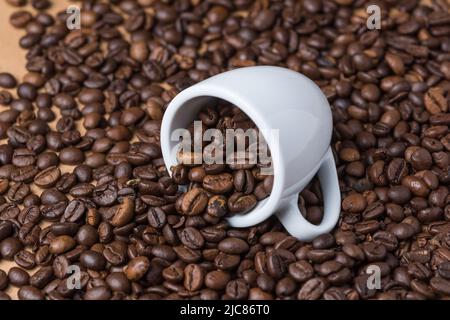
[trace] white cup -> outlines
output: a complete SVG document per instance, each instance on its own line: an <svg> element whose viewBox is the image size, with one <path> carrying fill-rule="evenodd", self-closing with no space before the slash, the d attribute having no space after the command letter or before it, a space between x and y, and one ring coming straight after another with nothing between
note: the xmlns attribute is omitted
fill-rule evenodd
<svg viewBox="0 0 450 320"><path fill-rule="evenodd" d="M335 164L330 145L332 130L332 116L328 101L316 84L305 76L285 68L266 66L257 66L237 69L219 74L192 86L179 93L168 106L163 117L161 131L161 147L166 166L169 171L171 166L177 164L176 154L180 143L171 139L171 133L176 129L189 127L201 108L208 104L211 98L220 98L237 106L249 116L261 131L271 151L274 179L272 191L269 197L259 202L253 210L247 213L228 218L229 224L234 227L246 227L255 225L275 214L290 234L302 241L309 241L318 236L331 230L337 223L340 211L340 192ZM318 172L324 200L324 217L319 225L310 224L301 214L298 205L298 195ZM279 136L264 135L274 129L278 130Z"/></svg>

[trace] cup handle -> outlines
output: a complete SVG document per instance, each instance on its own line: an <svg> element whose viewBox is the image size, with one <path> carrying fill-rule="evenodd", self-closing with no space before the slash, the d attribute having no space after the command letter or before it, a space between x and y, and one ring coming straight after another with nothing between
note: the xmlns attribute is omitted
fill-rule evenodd
<svg viewBox="0 0 450 320"><path fill-rule="evenodd" d="M315 225L310 223L303 217L298 206L298 194L293 195L287 200L286 205L281 208L277 213L277 217L290 234L302 241L310 241L320 235L331 231L336 224L339 218L341 202L340 191L335 162L332 153L331 147L329 147L325 155L325 157L318 171L318 175L324 199L324 215L320 225Z"/></svg>

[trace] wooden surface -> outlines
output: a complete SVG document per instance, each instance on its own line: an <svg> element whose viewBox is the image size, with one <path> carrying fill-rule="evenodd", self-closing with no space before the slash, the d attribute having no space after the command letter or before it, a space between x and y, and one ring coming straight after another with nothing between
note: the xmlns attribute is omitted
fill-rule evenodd
<svg viewBox="0 0 450 320"><path fill-rule="evenodd" d="M22 81L24 76L27 72L25 68L26 62L25 56L27 51L19 47L19 40L26 32L22 29L14 29L9 23L9 18L12 13L19 10L7 4L4 0L0 0L0 72L8 72L14 75L18 81ZM51 9L47 12L55 13L66 9L69 4L74 4L67 0L58 0L53 2ZM0 268L6 272L16 263L0 260ZM10 286L6 292L13 298L16 298L17 288ZM62 166L61 169L63 172L72 170L72 168L68 166ZM35 12L29 4L28 6L19 8L28 10L34 13ZM41 191L34 187L32 187L32 191L39 195ZM16 95L15 90L10 91L15 97ZM7 108L0 106L0 112ZM30 276L35 270L29 270ZM3 139L1 143L6 142ZM56 123L52 123L53 127Z"/></svg>

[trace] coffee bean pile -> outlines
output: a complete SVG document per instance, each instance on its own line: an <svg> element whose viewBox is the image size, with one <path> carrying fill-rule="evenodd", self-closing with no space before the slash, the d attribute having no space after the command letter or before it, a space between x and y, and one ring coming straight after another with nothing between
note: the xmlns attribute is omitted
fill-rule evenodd
<svg viewBox="0 0 450 320"><path fill-rule="evenodd" d="M244 214L250 211L256 206L258 201L265 199L269 196L273 185L273 174L270 168L271 162L270 153L264 154L263 148L258 148L263 141L258 141L258 129L251 119L237 107L223 101L216 102L212 101L207 107L202 109L194 122L189 128L190 138L187 142L188 150L183 150L181 142L177 158L179 164L171 169L174 182L180 185L185 185L189 183L189 191L179 197L176 204L177 211L183 215L194 216L202 214L205 221L218 223L220 218L236 214ZM210 129L217 129L221 136L220 141L202 141L203 133ZM251 139L245 136L246 133L254 134ZM200 150L195 150L194 146L197 141ZM232 135L228 137L226 131L232 131ZM266 157L264 163L260 161L262 156ZM264 166L267 172L260 170ZM198 127L194 126L197 121Z"/></svg>
<svg viewBox="0 0 450 320"><path fill-rule="evenodd" d="M381 9L381 30L368 30L366 6L374 2L362 0L254 0L167 1L141 0L82 1L81 30L67 30L65 11L53 16L44 12L50 1L31 0L37 14L23 7L27 0L7 0L19 8L10 18L11 25L26 32L18 44L27 51L26 74L21 82L4 69L0 75L0 136L5 139L0 148L0 261L14 261L17 266L0 273L0 298L10 298L4 290L17 286L19 299L420 299L433 299L450 297L450 166L449 101L450 79L450 7L446 0L432 0L428 7L416 0L376 1ZM239 67L268 64L288 67L313 79L329 99L334 119L333 143L343 199L341 217L335 230L305 244L288 235L274 217L252 228L235 229L209 212L196 215L180 214L178 184L166 173L159 145L160 122L167 105L180 90L220 72ZM322 216L320 189L316 180L299 197L299 207L311 222L319 222ZM81 269L81 289L72 288L67 281L74 266ZM380 270L380 288L366 273Z"/></svg>

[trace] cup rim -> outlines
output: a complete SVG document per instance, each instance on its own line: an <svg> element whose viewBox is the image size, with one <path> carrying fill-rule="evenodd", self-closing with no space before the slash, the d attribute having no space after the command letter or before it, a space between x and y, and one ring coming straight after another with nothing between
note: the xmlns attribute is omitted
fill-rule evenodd
<svg viewBox="0 0 450 320"><path fill-rule="evenodd" d="M227 219L230 224L235 227L246 227L255 225L265 220L276 213L281 201L283 193L283 187L285 179L285 171L283 159L281 152L274 152L271 150L279 150L274 145L273 141L264 135L264 129L270 129L270 127L263 117L259 115L258 110L253 104L238 93L229 90L225 87L221 87L212 83L213 77L190 87L179 93L169 104L166 110L162 121L161 130L161 147L164 159L170 159L170 163L176 163L173 158L172 149L173 145L170 140L171 126L176 113L189 101L196 98L203 97L219 98L232 103L248 115L254 122L258 128L263 129L262 133L271 151L273 166L274 181L271 193L268 198L260 201L255 208L245 214L232 216ZM171 175L170 168L167 169ZM255 210L260 211L255 214ZM166 162L166 166L170 164Z"/></svg>

